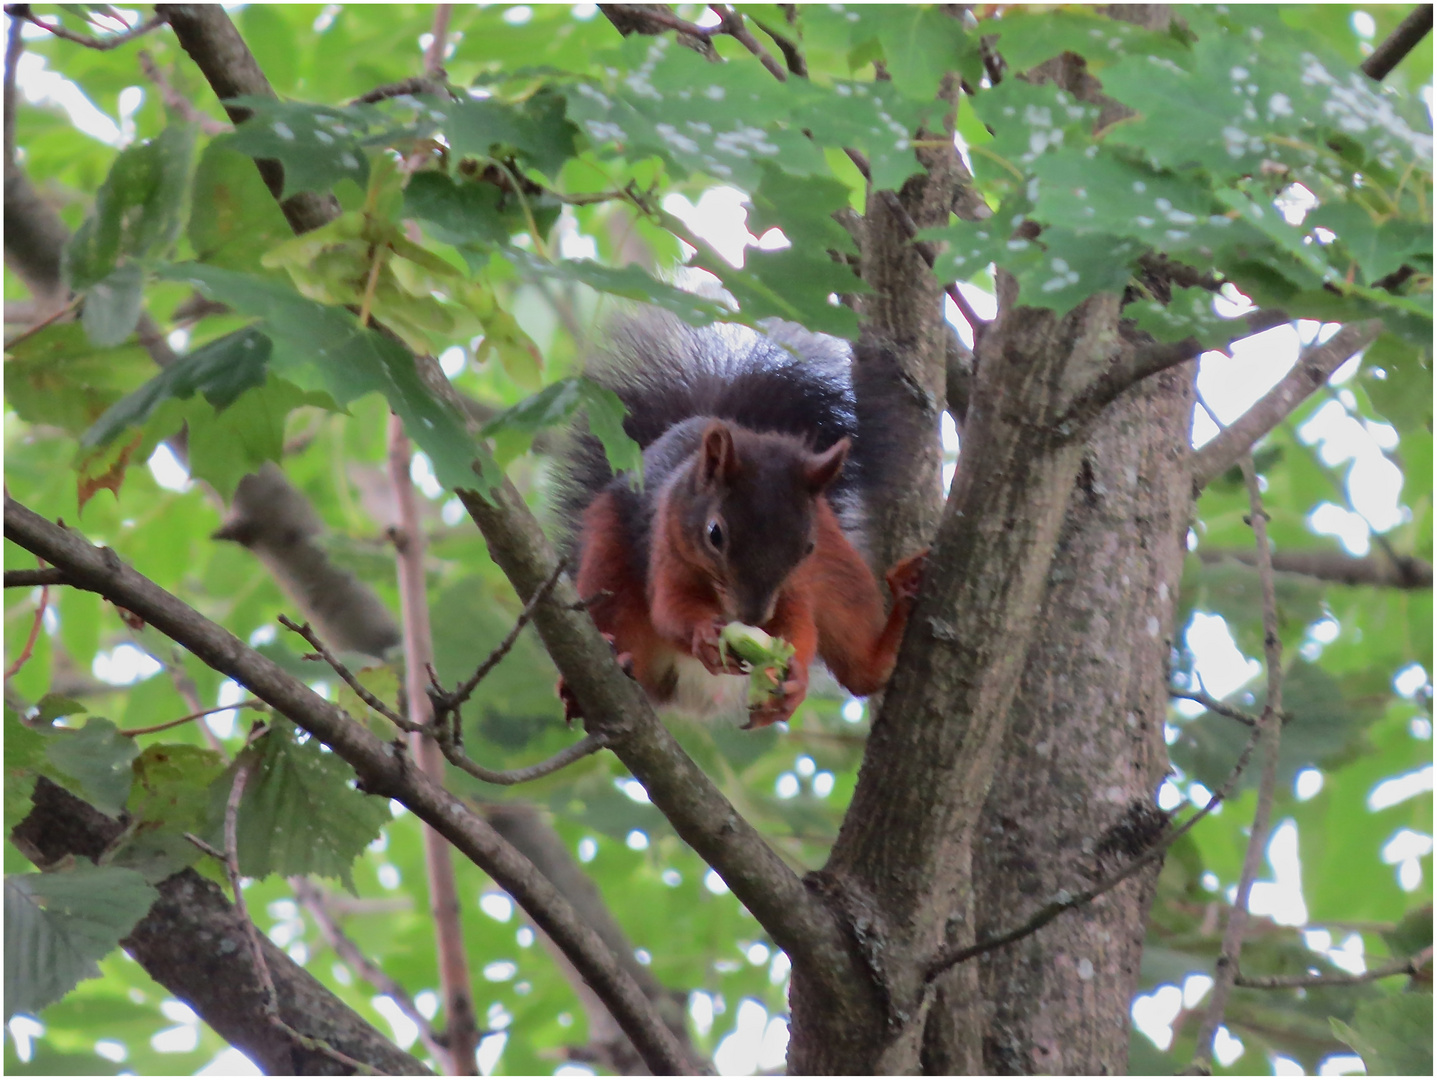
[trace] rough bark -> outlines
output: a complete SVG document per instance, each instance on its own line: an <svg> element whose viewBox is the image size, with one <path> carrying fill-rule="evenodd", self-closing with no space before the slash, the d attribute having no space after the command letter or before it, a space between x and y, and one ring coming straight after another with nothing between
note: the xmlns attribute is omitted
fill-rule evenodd
<svg viewBox="0 0 1437 1080"><path fill-rule="evenodd" d="M160 898L121 944L153 979L194 1008L215 1031L271 1075L347 1075L351 1071L321 1051L306 1048L265 1018L265 997L253 965L243 920L219 886L189 869L158 884ZM281 1016L291 1027L386 1075L428 1075L428 1070L410 1055L401 1051L266 938L262 937L266 963L276 988ZM95 859L120 835L122 826L42 776L36 784L33 810L14 830L15 843L38 864L48 864L69 855Z"/></svg>
<svg viewBox="0 0 1437 1080"><path fill-rule="evenodd" d="M789 1070L799 1073L909 1072L918 1070L923 1026L931 999L925 979L927 964L942 946L953 913L972 937L970 858L972 833L988 788L1083 447L1082 432L1065 429L1069 406L1110 366L1117 349L1117 297L1096 296L1065 316L1017 306L1016 286L1007 278L1000 287L999 315L981 340L963 461L953 484L925 580L885 702L873 726L853 800L828 865L816 880L846 917L885 1005L855 1025L838 1025L810 1001L804 971L795 964ZM981 1064L973 1018L957 1024L969 1037L956 1072L976 1072ZM970 981L965 999L976 1004L971 969L960 968L958 978Z"/></svg>
<svg viewBox="0 0 1437 1080"><path fill-rule="evenodd" d="M1165 676L1191 503L1188 470L1192 367L1188 365L1141 383L1105 413L1087 446L1067 515L994 785L985 804L973 859L978 934L997 933L1021 920L1061 889L1076 891L1133 854L1126 837L1141 842L1167 762L1163 731L1167 705ZM1136 990L1147 915L1159 862L1091 904L1062 916L1033 936L981 957L983 1072L997 1074L1120 1074L1126 1071L1130 1003ZM930 1027L926 1072L943 1073L951 1040Z"/></svg>

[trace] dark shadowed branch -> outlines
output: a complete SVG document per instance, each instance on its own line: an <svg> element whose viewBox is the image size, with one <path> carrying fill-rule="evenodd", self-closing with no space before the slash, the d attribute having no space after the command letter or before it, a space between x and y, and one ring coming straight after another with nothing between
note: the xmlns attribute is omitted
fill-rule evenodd
<svg viewBox="0 0 1437 1080"><path fill-rule="evenodd" d="M1252 989L1277 990L1354 986L1401 975L1420 977L1425 971L1429 982L1434 947L1429 946L1412 956L1400 961L1370 969L1360 973L1348 974L1277 976L1250 976L1239 973L1235 980L1235 986Z"/></svg>
<svg viewBox="0 0 1437 1080"><path fill-rule="evenodd" d="M245 952L234 947L245 936L237 911L218 884L188 869L158 884L159 900L120 943L153 979L178 998L188 1003L219 1035L271 1075L311 1075L337 1072L333 1060L311 1049L265 1020L259 980ZM262 943L266 966L277 991L284 1018L376 1071L398 1075L428 1074L424 1066L392 1044L267 938ZM14 829L13 841L36 865L47 866L67 858L98 859L122 833L122 826L43 776L37 779L31 813ZM225 979L212 978L215 970L224 970Z"/></svg>
<svg viewBox="0 0 1437 1080"><path fill-rule="evenodd" d="M1403 556L1389 557L1384 553L1358 558L1339 551L1279 551L1273 553L1272 561L1274 572L1303 575L1319 580L1344 584L1415 590L1431 589L1433 584L1433 568L1431 562L1415 557ZM1242 550L1214 549L1203 547L1198 550L1199 559L1210 564L1231 560L1251 566L1257 566L1256 552Z"/></svg>
<svg viewBox="0 0 1437 1080"><path fill-rule="evenodd" d="M1361 70L1374 80L1381 81L1428 35L1433 25L1433 4L1423 4L1416 7L1412 12L1373 52L1361 65Z"/></svg>

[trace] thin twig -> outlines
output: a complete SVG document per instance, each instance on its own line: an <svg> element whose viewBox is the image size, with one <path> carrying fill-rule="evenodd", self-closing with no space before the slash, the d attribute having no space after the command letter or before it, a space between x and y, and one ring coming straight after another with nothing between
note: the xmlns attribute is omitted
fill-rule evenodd
<svg viewBox="0 0 1437 1080"><path fill-rule="evenodd" d="M47 609L50 585L41 585L41 594L25 644L13 663L5 669L4 678L7 681L17 674L31 657L43 623L44 615Z"/></svg>
<svg viewBox="0 0 1437 1080"><path fill-rule="evenodd" d="M176 690L193 713L200 713L204 708L199 698L198 689L193 680L185 669L181 651L177 646L170 650L169 660L164 666ZM197 724L210 749L219 755L224 762L229 763L230 756L224 744L205 718L201 717Z"/></svg>
<svg viewBox="0 0 1437 1080"><path fill-rule="evenodd" d="M157 88L166 107L173 110L186 120L196 124L204 134L214 136L232 131L233 125L217 120L196 108L192 102L177 91L164 76L149 51L141 49L137 54L139 65L144 74Z"/></svg>
<svg viewBox="0 0 1437 1080"><path fill-rule="evenodd" d="M360 698L365 704L406 733L419 730L419 726L400 715L362 685L355 675L329 651L307 622L301 625L295 623L282 613L277 617L281 625L302 637L315 651L315 655L326 663Z"/></svg>
<svg viewBox="0 0 1437 1080"><path fill-rule="evenodd" d="M447 48L448 29L452 14L452 3L439 3L436 7L431 28L431 41L424 54L424 70L426 75L433 79L443 79L445 75L444 61Z"/></svg>
<svg viewBox="0 0 1437 1080"><path fill-rule="evenodd" d="M58 310L28 328L6 342L5 347L9 349L28 339L67 315L72 313L79 306L82 297L76 296Z"/></svg>
<svg viewBox="0 0 1437 1080"><path fill-rule="evenodd" d="M15 163L15 121L17 105L16 85L18 62L24 51L23 26L20 20L13 19L9 28L6 47L3 92L3 151L7 177Z"/></svg>
<svg viewBox="0 0 1437 1080"><path fill-rule="evenodd" d="M1277 770L1282 728L1281 707L1283 683L1282 646L1279 635L1274 576L1267 530L1267 519L1251 454L1243 456L1241 464L1250 504L1249 522L1255 534L1262 594L1265 660L1267 669L1267 700L1255 731L1263 750L1263 765L1256 806L1236 892L1228 917L1215 967L1213 992L1198 1032L1195 1057L1185 1073L1210 1074L1217 1031L1223 1020L1227 1002L1239 971L1241 949L1247 921L1249 899L1267 843L1277 782Z"/></svg>
<svg viewBox="0 0 1437 1080"><path fill-rule="evenodd" d="M632 14L653 26L674 30L682 34L706 41L710 41L715 29L701 27L694 23L683 19L664 9L653 7L647 7L640 11L635 10Z"/></svg>
<svg viewBox="0 0 1437 1080"><path fill-rule="evenodd" d="M1361 70L1371 78L1380 82L1431 31L1433 24L1433 4L1423 4L1416 7L1361 65Z"/></svg>
<svg viewBox="0 0 1437 1080"><path fill-rule="evenodd" d="M770 37L783 55L789 73L805 79L808 75L806 60L802 51L794 40L776 31L758 19L750 16L761 31Z"/></svg>
<svg viewBox="0 0 1437 1080"><path fill-rule="evenodd" d="M252 765L249 759L242 759L237 767L226 804L223 823L225 848L222 857L231 887L237 912L245 928L255 970L265 997L264 1009L272 1021L280 1017L276 990L263 953L263 948L258 929L249 917L243 893L238 860L237 824L238 812Z"/></svg>
<svg viewBox="0 0 1437 1080"><path fill-rule="evenodd" d="M249 699L232 705L221 705L197 711L177 719L148 727L121 730L116 733L123 737L133 737L165 731L219 712L249 708L260 710L265 708L264 703L256 699Z"/></svg>
<svg viewBox="0 0 1437 1080"><path fill-rule="evenodd" d="M34 570L12 570L4 572L3 588L31 587L69 584L69 578L64 572L56 568L46 567Z"/></svg>
<svg viewBox="0 0 1437 1080"><path fill-rule="evenodd" d="M108 51L127 43L165 24L167 20L162 16L154 16L128 31L106 38L98 38L66 29L57 22L53 25L44 21L30 12L27 4L6 5L5 11L12 17L30 22L46 30L58 38L98 51Z"/></svg>
<svg viewBox="0 0 1437 1080"><path fill-rule="evenodd" d="M1210 695L1204 689L1190 690L1183 690L1170 686L1168 693L1170 697L1194 701L1202 705L1209 711L1253 728L1257 726L1258 718L1248 713L1226 704Z"/></svg>
<svg viewBox="0 0 1437 1080"><path fill-rule="evenodd" d="M1251 989L1276 990L1352 986L1401 975L1416 976L1432 963L1433 947L1429 946L1405 960L1356 974L1277 976L1249 976L1239 973L1234 980L1235 986Z"/></svg>
<svg viewBox="0 0 1437 1080"><path fill-rule="evenodd" d="M557 771L608 746L610 741L604 733L598 732L587 735L581 740L545 760L534 765L508 770L491 770L479 765L465 755L454 743L451 735L447 732L437 740L447 760L464 771L486 783L509 786L534 780Z"/></svg>
<svg viewBox="0 0 1437 1080"><path fill-rule="evenodd" d="M1246 767L1259 740L1256 730L1242 752L1226 780L1202 808L1184 822L1153 842L1149 848L1117 871L1090 887L1075 894L1059 889L1052 900L1027 920L1011 930L988 936L972 945L954 949L941 954L929 964L925 977L926 982L931 982L953 966L1031 935L1064 912L1084 905L1114 888L1145 866L1162 856L1168 848L1220 805L1232 792Z"/></svg>
<svg viewBox="0 0 1437 1080"><path fill-rule="evenodd" d="M552 590L566 568L567 560L560 558L551 574L530 598L507 634L478 667L472 676L452 692L444 693L432 671L430 696L435 702L436 709L453 711L467 701L479 684L511 650L521 632L531 619L536 608Z"/></svg>
<svg viewBox="0 0 1437 1080"><path fill-rule="evenodd" d="M447 96L448 92L442 82L427 76L416 76L379 86L351 100L350 105L371 104L398 97L425 94L440 96Z"/></svg>
<svg viewBox="0 0 1437 1080"><path fill-rule="evenodd" d="M722 29L746 47L779 82L787 81L787 71L753 35L748 29L743 15L727 4L710 4L709 7L720 17Z"/></svg>
<svg viewBox="0 0 1437 1080"><path fill-rule="evenodd" d="M945 293L958 309L969 326L971 332L976 343L983 330L987 325L987 320L983 320L976 312L958 287L956 283L950 283L945 286Z"/></svg>

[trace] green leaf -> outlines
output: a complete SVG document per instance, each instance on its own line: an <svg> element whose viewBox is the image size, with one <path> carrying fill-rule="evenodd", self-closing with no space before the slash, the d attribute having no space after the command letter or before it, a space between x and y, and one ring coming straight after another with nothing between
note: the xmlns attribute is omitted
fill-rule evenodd
<svg viewBox="0 0 1437 1080"><path fill-rule="evenodd" d="M158 744L147 747L133 764L135 781L127 805L131 825L110 858L111 864L136 870L154 885L199 860L201 851L185 838L185 833L204 834L210 806L209 787L226 766L224 760L216 751L185 744Z"/></svg>
<svg viewBox="0 0 1437 1080"><path fill-rule="evenodd" d="M185 411L188 433L189 467L191 474L212 484L221 495L228 497L244 476L257 470L267 461L279 461L283 455L286 418L293 409L308 405L332 407L332 399L325 393L306 392L286 380L272 376L261 385L246 390L226 408L217 409L207 401L195 400Z"/></svg>
<svg viewBox="0 0 1437 1080"><path fill-rule="evenodd" d="M600 440L611 468L615 473L627 472L634 478L642 480L642 452L637 443L628 435L623 426L626 410L617 395L611 390L592 381L584 380L583 397L589 430Z"/></svg>
<svg viewBox="0 0 1437 1080"><path fill-rule="evenodd" d="M513 234L526 231L527 223L518 200L489 183L456 180L436 171L427 171L414 175L404 190L404 212L424 221L439 240L461 247L477 246L487 250L490 245L506 245Z"/></svg>
<svg viewBox="0 0 1437 1080"><path fill-rule="evenodd" d="M120 735L112 721L99 717L91 717L82 729L57 729L47 742L46 752L51 764L76 785L77 793L106 815L117 816L124 809L132 781L131 763L140 751L133 738Z"/></svg>
<svg viewBox="0 0 1437 1080"><path fill-rule="evenodd" d="M517 104L509 104L493 99L440 102L424 99L430 108L447 116L445 130L453 153L458 157L472 156L502 160L516 154L520 160L550 177L556 176L566 160L574 155L576 128L565 117L566 104L564 97L546 89Z"/></svg>
<svg viewBox="0 0 1437 1080"><path fill-rule="evenodd" d="M86 292L82 312L82 324L91 343L102 348L122 344L135 328L140 316L143 300L143 274L137 263L127 263L117 267L103 279L91 285Z"/></svg>
<svg viewBox="0 0 1437 1080"><path fill-rule="evenodd" d="M958 18L938 8L914 5L881 6L866 14L870 23L875 25L893 85L907 97L926 103L931 102L937 93L943 74L959 71L961 60L977 50L977 39L969 37Z"/></svg>
<svg viewBox="0 0 1437 1080"><path fill-rule="evenodd" d="M145 748L133 763L134 783L128 801L127 809L133 821L144 824L159 825L178 831L198 831L208 811L210 786L225 768L224 759L214 750L186 744L155 744Z"/></svg>
<svg viewBox="0 0 1437 1080"><path fill-rule="evenodd" d="M556 382L497 415L486 424L482 432L485 437L494 439L496 458L503 464L525 450L539 431L566 423L580 409L585 409L590 430L602 443L614 472L629 470L636 476L642 475L642 451L623 429L625 410L617 395L610 390L584 377L574 377Z"/></svg>
<svg viewBox="0 0 1437 1080"><path fill-rule="evenodd" d="M256 159L277 159L284 167L284 184L281 199L302 191L325 193L342 180L352 180L363 192L368 186L369 162L359 140L379 118L378 112L367 105L338 108L280 101L272 98L238 97L226 103L251 109L252 115L237 127L229 146Z"/></svg>
<svg viewBox="0 0 1437 1080"><path fill-rule="evenodd" d="M982 20L973 33L975 38L997 35L996 49L1012 72L1025 72L1067 51L1082 56L1089 70L1097 72L1126 57L1176 56L1181 54L1179 43L1173 38L1097 12L1078 9L1039 10L1027 11L1020 7L1005 9L1000 18Z"/></svg>
<svg viewBox="0 0 1437 1080"><path fill-rule="evenodd" d="M6 350L5 375L5 399L21 418L32 423L54 425L77 437L94 423L107 409L151 376L154 362L138 344L98 350L90 341L82 327L74 323L54 325Z"/></svg>
<svg viewBox="0 0 1437 1080"><path fill-rule="evenodd" d="M109 278L120 260L142 262L162 256L178 236L186 210L191 161L196 130L191 124L171 124L158 138L121 150L96 196L94 210L67 243L62 262L65 279L73 290L84 292Z"/></svg>
<svg viewBox="0 0 1437 1080"><path fill-rule="evenodd" d="M210 819L221 836L224 811L239 760L249 761L251 768L237 818L238 860L242 874L256 878L310 874L337 878L353 892L352 864L391 818L387 800L362 795L353 788L353 772L346 763L307 735L301 743L291 722L276 718L269 731L244 752L237 762L210 786Z"/></svg>
<svg viewBox="0 0 1437 1080"><path fill-rule="evenodd" d="M1212 293L1200 287L1179 287L1173 289L1170 301L1166 305L1154 300L1139 301L1124 308L1124 315L1133 319L1138 328L1150 334L1158 341L1176 342L1192 336L1205 348L1224 348L1237 331L1233 320L1223 318L1216 313Z"/></svg>
<svg viewBox="0 0 1437 1080"><path fill-rule="evenodd" d="M1392 333L1383 333L1366 349L1359 377L1374 406L1390 421L1402 430L1432 428L1432 352L1430 346L1418 347ZM1425 490L1420 485L1412 490Z"/></svg>
<svg viewBox="0 0 1437 1080"><path fill-rule="evenodd" d="M232 404L247 390L263 385L271 352L271 341L251 326L214 340L185 355L139 389L112 406L81 438L82 447L103 446L130 427L142 427L160 404L172 398L188 399L198 391L219 411Z"/></svg>
<svg viewBox="0 0 1437 1080"><path fill-rule="evenodd" d="M261 257L272 247L293 235L280 209L262 180L251 158L235 149L231 137L223 136L211 141L201 156L194 179L193 198L194 208L189 219L187 235L199 261L231 269L253 271L258 270Z"/></svg>
<svg viewBox="0 0 1437 1080"><path fill-rule="evenodd" d="M19 1013L37 1014L46 1006L60 999L82 980L100 974L95 962L109 953L147 912L159 894L136 872L114 866L98 867L83 863L72 868L48 873L5 877L5 1019Z"/></svg>
<svg viewBox="0 0 1437 1080"><path fill-rule="evenodd" d="M29 814L32 805L31 800L37 777L45 769L45 736L23 723L10 707L6 706L4 712L4 825L7 834Z"/></svg>
<svg viewBox="0 0 1437 1080"><path fill-rule="evenodd" d="M832 295L846 293L865 293L870 290L846 265L835 263L822 252L794 247L776 251L749 250L744 269L733 269L715 255L701 251L691 263L717 275L739 303L744 322L752 325L771 317L799 323L812 331L848 338L857 337L858 320L851 308L829 300Z"/></svg>
<svg viewBox="0 0 1437 1080"><path fill-rule="evenodd" d="M160 276L188 283L246 313L260 318L276 349L271 366L287 375L317 372L321 384L341 406L368 392L380 392L403 421L407 433L430 458L441 483L448 487L473 486L472 462L485 460L486 453L469 435L464 417L429 391L419 377L412 355L393 339L361 326L348 311L307 300L282 283L212 267L188 264L165 268Z"/></svg>
<svg viewBox="0 0 1437 1080"><path fill-rule="evenodd" d="M1430 902L1407 913L1394 928L1382 932L1382 936L1393 956L1399 958L1412 957L1433 944L1433 910Z"/></svg>
<svg viewBox="0 0 1437 1080"><path fill-rule="evenodd" d="M1351 1026L1334 1018L1331 1022L1333 1032L1362 1057L1369 1075L1398 1075L1431 1076L1433 1068L1432 1039L1433 998L1431 993L1392 994L1382 999L1362 1002Z"/></svg>
<svg viewBox="0 0 1437 1080"><path fill-rule="evenodd" d="M1132 274L1131 269L1143 251L1137 240L1075 233L1067 229L1051 228L1044 230L1037 243L1045 249L1043 256L1030 262L1020 271L1013 271L1020 285L1020 302L1026 306L1048 308L1062 314L1097 292L1122 292Z"/></svg>

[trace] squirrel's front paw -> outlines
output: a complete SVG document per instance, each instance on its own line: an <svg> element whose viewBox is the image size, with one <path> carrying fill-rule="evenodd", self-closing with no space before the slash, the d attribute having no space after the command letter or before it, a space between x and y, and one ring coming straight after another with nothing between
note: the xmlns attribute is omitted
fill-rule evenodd
<svg viewBox="0 0 1437 1080"><path fill-rule="evenodd" d="M886 575L886 581L895 600L915 599L921 588L930 549L925 548L894 565Z"/></svg>
<svg viewBox="0 0 1437 1080"><path fill-rule="evenodd" d="M763 727L789 719L806 695L806 681L795 678L783 682L775 693L769 695L763 703L750 708L748 721L741 729L749 730Z"/></svg>
<svg viewBox="0 0 1437 1080"><path fill-rule="evenodd" d="M696 626L692 635L690 653L700 661L711 674L744 674L745 670L740 660L732 652L721 648L720 634L726 624L718 619L711 622Z"/></svg>

